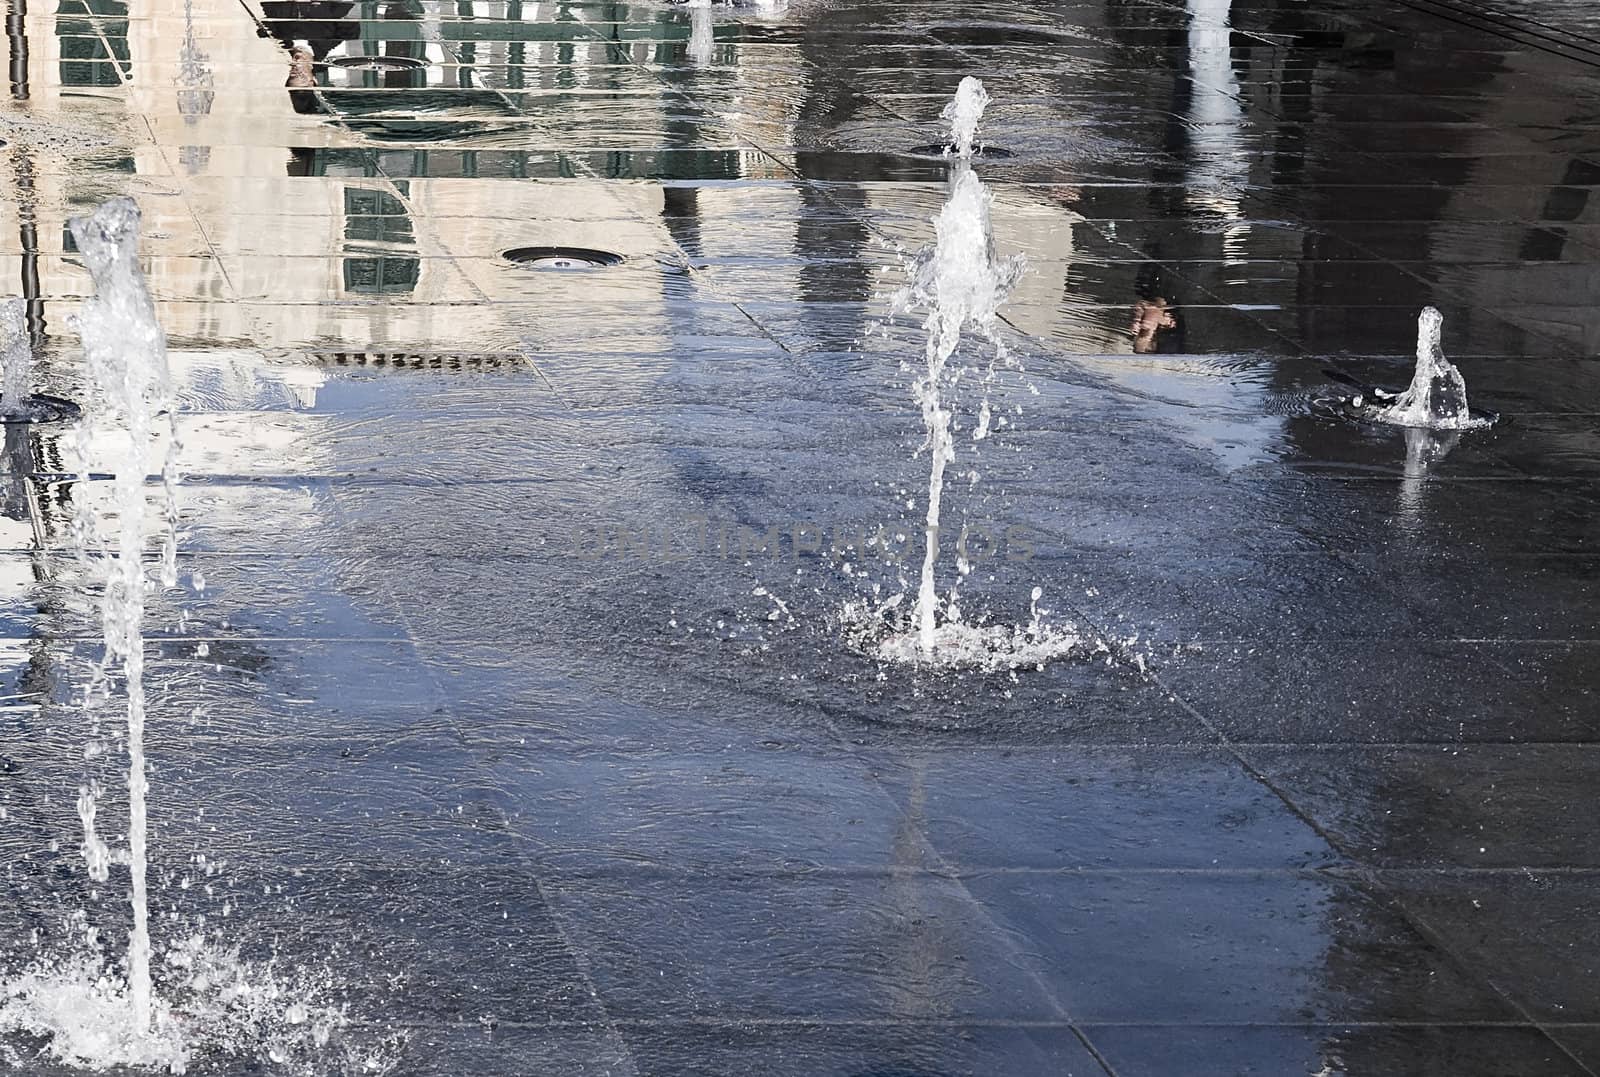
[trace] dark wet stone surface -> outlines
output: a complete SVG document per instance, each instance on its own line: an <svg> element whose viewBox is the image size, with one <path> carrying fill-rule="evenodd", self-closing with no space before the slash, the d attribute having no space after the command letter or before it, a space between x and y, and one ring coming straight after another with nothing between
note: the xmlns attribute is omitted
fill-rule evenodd
<svg viewBox="0 0 1600 1077"><path fill-rule="evenodd" d="M1584 0L1242 1L735 5L335 3L67 4L22 19L1 130L9 179L0 269L31 300L43 391L74 399L80 362L68 319L89 287L63 219L120 192L144 208L146 273L173 347L185 470L182 588L150 596L152 810L158 941L199 924L252 955L337 974L361 1038L406 1033L399 1074L1152 1075L1551 1077L1600 1073L1600 852L1589 808L1599 766L1600 372L1600 22ZM1028 373L999 376L994 437L961 441L945 510L1026 554L984 558L962 587L967 611L1014 623L1039 604L1090 641L1083 656L1038 670L942 675L881 666L844 642L843 604L900 589L914 562L802 548L795 531L917 533L928 470L909 382L924 342L909 319L881 331L903 250L929 243L951 165L913 153L948 136L939 114L964 74L986 80L996 249L1031 265L1003 312L1005 343ZM62 429L8 430L0 496L0 966L13 967L85 908L110 938L127 929L121 880L90 888L78 857L77 786L101 780L103 820L125 811L120 750L87 762L81 698L100 626L70 546L74 445ZM1423 304L1444 312L1444 345L1496 427L1432 440L1318 413L1335 377L1404 386ZM501 252L556 247L616 252L623 263L573 274L518 269ZM733 550L695 534L696 521L734 542L776 531L777 547ZM206 1058L191 1073L271 1073L250 1058ZM1174 319L1137 341L1134 320L1159 298ZM378 72L338 61L376 54L405 68Z"/></svg>
<svg viewBox="0 0 1600 1077"><path fill-rule="evenodd" d="M1549 1039L1527 1029L1482 1028L1447 1026L1396 1028L1312 1025L1292 1028L1218 1027L1180 1029L1128 1027L1095 1029L1095 1041L1117 1074L1151 1077L1176 1072L1213 1077L1224 1075L1383 1071L1403 1058L1409 1071L1423 1077L1446 1077L1461 1073L1489 1073L1533 1077L1574 1077L1589 1072L1573 1056Z"/></svg>

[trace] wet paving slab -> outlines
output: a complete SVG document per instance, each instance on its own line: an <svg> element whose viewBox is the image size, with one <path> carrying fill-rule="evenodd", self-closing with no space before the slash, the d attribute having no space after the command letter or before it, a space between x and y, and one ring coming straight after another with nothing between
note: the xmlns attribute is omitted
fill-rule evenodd
<svg viewBox="0 0 1600 1077"><path fill-rule="evenodd" d="M308 978L353 1021L315 1056L273 1059L248 1042L196 1058L193 1073L620 1074L1418 1074L1550 1077L1600 1072L1595 880L1600 854L1585 811L1600 723L1596 619L1600 201L1600 23L1575 0L1290 3L1286 1L709 4L66 0L13 13L9 101L0 110L0 275L29 300L44 387L72 398L84 380L71 319L92 286L64 219L126 192L145 212L144 269L173 349L183 470L180 586L150 595L148 632L157 944L204 934ZM126 811L120 741L89 759L82 692L98 659L96 598L72 549L72 506L106 497L67 429L8 430L0 483L0 964L8 972L81 934L77 910L116 940L127 930L120 880L91 886L79 857L78 785L100 781L104 820ZM1037 670L911 670L864 652L845 609L913 585L929 467L912 382L926 342L892 300L961 169L924 150L946 136L941 111L966 74L985 79L993 249L1029 259L1004 308L990 437L972 440L976 395L963 396L946 511L984 553L939 568L974 618L1072 625L1080 651ZM1318 406L1348 380L1404 386L1422 305L1444 312L1444 345L1496 427L1443 435L1359 425ZM69 1073L27 1039L0 1041L0 1058L22 1073ZM532 264L556 248L617 256L593 269ZM989 361L969 340L970 387Z"/></svg>

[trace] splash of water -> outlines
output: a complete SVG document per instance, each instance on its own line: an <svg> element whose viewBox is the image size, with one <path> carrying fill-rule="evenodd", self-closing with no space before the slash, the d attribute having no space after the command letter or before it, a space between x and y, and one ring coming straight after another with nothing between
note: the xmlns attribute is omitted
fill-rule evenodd
<svg viewBox="0 0 1600 1077"><path fill-rule="evenodd" d="M1490 425L1487 419L1473 417L1469 410L1465 380L1461 373L1444 355L1442 349L1442 314L1431 306L1423 309L1419 317L1415 370L1411 384L1392 404L1382 409L1376 417L1380 421L1402 426L1439 430L1460 430L1480 428Z"/></svg>
<svg viewBox="0 0 1600 1077"><path fill-rule="evenodd" d="M117 521L113 540L102 534L93 497L77 499L75 533L85 568L102 583L101 625L105 651L84 698L92 716L110 697L118 674L126 697L129 809L127 849L113 851L95 831L99 787L92 783L81 789L77 807L84 829L83 855L92 880L106 881L113 864L128 866L132 922L122 976L87 977L75 965L66 977L41 966L8 985L4 1019L49 1033L65 1060L103 1051L135 1065L182 1059L170 1020L159 1017L151 983L147 851L143 618L149 581L143 562L146 539L145 481L151 469L157 416L167 413L170 436L171 395L164 338L137 263L139 211L131 199L110 200L90 216L69 220L69 227L96 286L76 321L84 349L87 416L76 431L80 464L86 472L109 472ZM176 584L175 437L168 436L169 450L162 471L167 484L167 522L160 576L167 587ZM87 755L94 757L105 749L92 739Z"/></svg>
<svg viewBox="0 0 1600 1077"><path fill-rule="evenodd" d="M140 215L136 203L126 198L108 201L91 216L72 219L68 224L94 280L95 294L85 302L77 324L83 343L91 419L78 427L81 458L93 471L111 471L117 523L114 543L99 552L92 499L81 499L78 524L84 551L106 574L101 616L105 653L90 695L109 696L111 669L119 668L126 698L129 804L128 850L133 924L127 955L128 997L136 1033L151 1030L150 936L148 927L144 659L142 631L149 579L143 562L147 523L145 484L153 466L156 418L166 413L169 450L161 468L169 507L162 541L161 584L176 585L175 445L165 339L138 265L137 248ZM86 849L91 871L99 878L107 870L93 831L92 813L85 812Z"/></svg>
<svg viewBox="0 0 1600 1077"><path fill-rule="evenodd" d="M27 308L25 299L6 298L0 301L0 415L10 418L22 417L28 413L27 402L30 391L30 383L33 355L27 323Z"/></svg>
<svg viewBox="0 0 1600 1077"><path fill-rule="evenodd" d="M980 379L984 396L973 423L972 437L977 442L989 436L993 420L988 397L997 367L1013 365L998 332L999 308L1026 268L1023 257L1000 258L995 249L991 216L993 195L966 161L958 161L952 173L948 196L935 221L935 244L911 260L908 285L893 298L891 316L921 311L925 336L923 363L911 386L927 431L921 448L929 453L930 469L923 533L924 546L916 599L907 622L899 622L899 595L877 605L848 605L843 613L847 634L856 645L885 660L996 668L1038 664L1067 651L1079 641L1075 633L1049 629L1037 616L1027 629L967 623L952 586L948 602L942 602L937 584L943 494L947 468L955 459L953 392L967 368L955 360L966 333L978 338L990 349L987 369ZM978 119L988 99L980 81L968 77L946 114L952 117L957 146L969 157ZM964 554L956 565L962 576L971 569Z"/></svg>
<svg viewBox="0 0 1600 1077"><path fill-rule="evenodd" d="M972 76L965 76L959 84L955 97L946 105L941 115L950 125L952 151L958 158L970 160L973 155L979 125L990 98L981 80Z"/></svg>
<svg viewBox="0 0 1600 1077"><path fill-rule="evenodd" d="M121 962L106 957L99 931L80 910L69 919L77 950L37 956L32 966L0 985L0 1032L19 1032L44 1041L43 1052L68 1065L91 1067L143 1066L183 1073L197 1050L258 1054L303 1074L374 1073L390 1069L392 1043L361 1050L348 1040L329 1045L330 1035L347 1024L343 1007L331 1002L340 989L329 973L279 972L272 963L249 962L197 931L167 944L154 971L147 878L148 844L143 623L147 593L155 586L176 586L177 438L165 339L136 259L140 211L131 199L119 198L68 224L96 285L76 322L84 346L85 417L76 434L80 465L86 473L110 474L111 519L103 519L93 496L76 497L75 535L86 574L103 588L101 611L104 652L85 695L93 732L86 757L105 755L95 716L119 688L125 698L129 807L126 848L112 849L95 828L102 788L93 781L80 790L77 806L84 832L82 851L91 879L106 882L114 867L128 867L132 926ZM158 578L152 581L143 561L149 535L146 482L159 457L165 500ZM20 1065L14 1048L0 1040L0 1070ZM198 856L207 877L221 869ZM162 973L159 993L152 972Z"/></svg>
<svg viewBox="0 0 1600 1077"><path fill-rule="evenodd" d="M975 669L990 672L1009 672L1027 669L1042 669L1044 665L1081 647L1086 641L1072 625L1059 626L1049 623L1046 610L1041 608L1042 588L1035 587L1032 592L1029 623L1021 626L947 620L937 626L933 651L925 650L920 632L895 631L886 617L899 603L898 595L879 605L855 602L845 604L841 618L847 637L856 647L884 661L905 664L926 664L933 662L946 669Z"/></svg>
<svg viewBox="0 0 1600 1077"><path fill-rule="evenodd" d="M925 520L925 548L917 603L913 615L923 653L931 654L936 641L938 599L934 574L939 552L939 526L945 470L956 454L951 434L952 412L941 396L950 360L961 343L964 328L970 326L990 341L1003 361L1003 348L994 332L999 305L1023 269L1021 260L998 261L994 253L990 213L993 195L972 171L964 168L954 176L948 200L935 221L936 243L930 254L919 262L909 288L896 299L900 309L925 308L925 367L913 385L913 395L921 407L931 464Z"/></svg>
<svg viewBox="0 0 1600 1077"><path fill-rule="evenodd" d="M0 988L0 1031L49 1036L43 1053L70 1066L95 1070L134 1066L183 1075L198 1056L257 1056L271 1066L266 1072L303 1077L372 1077L392 1071L403 1049L404 1035L381 1031L360 1039L350 1036L347 1006L337 999L342 989L330 974L279 969L275 963L244 961L237 952L196 933L173 943L163 955L162 971L168 994L147 1031L132 1030L132 1011L125 984L107 974L94 954L78 953L54 961L44 960ZM0 1043L0 1070L28 1073L32 1059Z"/></svg>

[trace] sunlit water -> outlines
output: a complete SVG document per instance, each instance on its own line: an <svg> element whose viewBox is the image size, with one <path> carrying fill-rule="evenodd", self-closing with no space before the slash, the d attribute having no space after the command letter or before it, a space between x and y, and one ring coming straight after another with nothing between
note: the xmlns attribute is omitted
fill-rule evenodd
<svg viewBox="0 0 1600 1077"><path fill-rule="evenodd" d="M950 145L955 155L962 159L971 159L976 145L979 127L990 98L981 80L967 75L960 82L955 96L942 112L942 118L950 123Z"/></svg>

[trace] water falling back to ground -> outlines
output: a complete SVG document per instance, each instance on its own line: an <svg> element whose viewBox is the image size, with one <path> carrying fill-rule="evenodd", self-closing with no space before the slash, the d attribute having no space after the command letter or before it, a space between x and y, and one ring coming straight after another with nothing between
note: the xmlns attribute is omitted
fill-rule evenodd
<svg viewBox="0 0 1600 1077"><path fill-rule="evenodd" d="M977 130L989 98L981 81L969 76L962 79L957 95L942 115L951 122L951 143L958 157L945 203L935 220L935 244L912 259L909 284L894 298L893 314L922 313L925 336L924 359L911 388L923 419L930 470L923 526L924 549L916 596L908 624L880 639L871 629L899 611L901 595L872 607L846 607L845 623L866 631L853 633L882 659L940 665L1009 668L1037 666L1072 649L1080 640L1074 631L1049 628L1038 605L1042 589L1033 589L1030 622L1024 627L970 622L959 605L958 584L942 597L938 585L945 474L957 455L955 437L956 389L968 367L959 359L965 337L987 350L979 382L983 393L970 429L973 442L989 438L992 427L990 395L998 369L1013 366L999 333L999 308L1025 269L1022 257L1001 258L996 252L991 217L993 195L969 165ZM958 541L958 575L971 571L964 547Z"/></svg>
<svg viewBox="0 0 1600 1077"><path fill-rule="evenodd" d="M111 475L114 533L105 535L96 497L77 498L75 526L79 551L91 579L104 589L100 612L104 652L84 695L91 731L85 757L95 760L109 750L97 717L120 691L127 726L115 739L126 738L128 809L127 848L112 850L97 829L98 801L105 791L91 780L79 791L78 810L83 827L82 852L89 875L97 883L109 882L113 867L125 867L132 917L125 954L115 966L96 969L92 953L77 954L58 965L34 968L10 984L0 1023L50 1036L57 1055L66 1061L182 1066L182 1040L170 1017L161 1012L152 987L149 920L143 618L149 581L144 562L147 520L144 485L152 470L157 416L171 416L171 389L167 373L165 341L137 263L139 209L130 199L115 199L90 216L71 220L70 229L94 280L95 290L75 322L83 341L88 414L78 431L79 460L85 472ZM167 458L160 468L168 490L159 579L168 588L176 583L174 440L169 429Z"/></svg>
<svg viewBox="0 0 1600 1077"><path fill-rule="evenodd" d="M146 542L145 483L153 469L157 416L166 416L168 450L160 468L166 492L165 528L161 540L160 584L176 586L175 433L172 428L172 395L164 339L136 259L140 213L131 199L116 199L102 206L94 215L70 221L71 231L95 281L95 295L86 301L77 324L82 339L92 418L79 426L80 459L96 471L111 471L116 529L113 545L103 547L92 498L80 499L77 522L81 553L103 571L102 631L105 648L100 668L88 692L91 706L110 696L118 672L126 699L129 811L127 862L134 920L127 955L127 985L134 1032L144 1034L153 1027L147 875L147 786L144 748L145 716L143 625L148 579L143 558ZM94 791L86 788L79 802L85 830L84 853L91 875L99 882L108 878L107 850L94 829Z"/></svg>
<svg viewBox="0 0 1600 1077"><path fill-rule="evenodd" d="M920 264L904 304L926 308L925 369L913 384L913 393L920 405L927 434L925 445L931 464L925 522L925 550L914 617L921 651L930 654L936 643L938 600L935 577L939 548L939 530L945 469L956 458L951 430L952 410L943 393L949 364L961 342L963 328L969 325L990 339L1000 359L1004 348L992 335L999 305L1022 263L996 264L990 222L990 193L973 172L964 168L955 177L948 200L935 223L937 241L929 257Z"/></svg>

